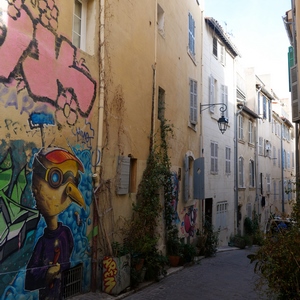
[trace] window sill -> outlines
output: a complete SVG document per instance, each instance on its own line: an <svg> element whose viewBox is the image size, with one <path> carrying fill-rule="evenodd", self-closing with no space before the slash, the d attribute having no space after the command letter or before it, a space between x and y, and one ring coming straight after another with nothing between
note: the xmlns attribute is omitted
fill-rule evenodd
<svg viewBox="0 0 300 300"><path fill-rule="evenodd" d="M196 59L195 60L195 55L194 55L190 52L189 47L187 51L188 54L195 66L197 66Z"/></svg>
<svg viewBox="0 0 300 300"><path fill-rule="evenodd" d="M197 132L197 128L196 125L198 124L194 124L190 122L189 121L188 127L195 132Z"/></svg>

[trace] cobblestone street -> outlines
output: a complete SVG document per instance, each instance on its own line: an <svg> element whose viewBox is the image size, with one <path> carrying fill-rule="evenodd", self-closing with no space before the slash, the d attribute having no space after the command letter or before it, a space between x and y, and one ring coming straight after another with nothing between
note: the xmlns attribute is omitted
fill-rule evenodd
<svg viewBox="0 0 300 300"><path fill-rule="evenodd" d="M270 300L270 298L262 297L255 289L255 281L257 278L253 271L254 266L246 256L257 248L253 247L252 249L224 251L219 251L215 257L202 259L199 264L180 269L174 274L168 276L159 282L151 284L144 288L137 291L132 291L122 294L117 297L113 297L102 293L91 293L72 298L74 300L117 299L138 300L172 300L227 300Z"/></svg>

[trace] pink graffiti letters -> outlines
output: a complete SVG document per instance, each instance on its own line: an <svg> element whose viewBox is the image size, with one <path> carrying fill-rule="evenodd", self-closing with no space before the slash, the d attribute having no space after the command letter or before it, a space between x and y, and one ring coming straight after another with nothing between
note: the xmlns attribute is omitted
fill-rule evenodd
<svg viewBox="0 0 300 300"><path fill-rule="evenodd" d="M0 25L0 54L1 58L0 65L0 81L8 83L21 76L24 82L30 96L35 102L47 102L56 108L56 110L64 110L65 108L61 101L61 95L67 91L72 94L72 99L77 112L83 117L87 117L91 111L96 95L96 82L91 76L85 65L77 63L77 50L67 38L58 35L52 27L56 27L55 22L58 16L58 11L56 6L54 6L54 0L51 0L49 5L46 1L40 1L39 6L43 4L45 8L39 7L40 14L38 18L34 18L32 13L28 7L20 2L18 6L14 5L15 13L10 13L7 17L7 24L3 19Z"/></svg>

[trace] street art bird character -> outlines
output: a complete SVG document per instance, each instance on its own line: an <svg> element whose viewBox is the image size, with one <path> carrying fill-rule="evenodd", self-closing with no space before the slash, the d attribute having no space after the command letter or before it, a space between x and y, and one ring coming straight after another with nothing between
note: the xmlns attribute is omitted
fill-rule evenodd
<svg viewBox="0 0 300 300"><path fill-rule="evenodd" d="M82 207L86 206L82 195L78 188L80 176L80 172L84 172L83 166L78 158L66 150L61 148L44 148L36 154L33 162L32 185L32 189L33 195L36 201L37 208L45 220L46 226L42 235L36 244L32 255L27 266L25 285L25 290L34 290L39 289L39 299L62 299L62 284L61 276L62 272L70 268L70 257L73 249L74 243L70 228L58 221L58 215L68 207L73 201Z"/></svg>

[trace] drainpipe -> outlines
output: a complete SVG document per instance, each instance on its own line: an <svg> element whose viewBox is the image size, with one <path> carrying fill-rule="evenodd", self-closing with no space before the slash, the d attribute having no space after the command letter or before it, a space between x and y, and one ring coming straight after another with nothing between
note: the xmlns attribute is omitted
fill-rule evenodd
<svg viewBox="0 0 300 300"><path fill-rule="evenodd" d="M105 0L100 0L98 6L100 17L99 23L98 46L98 57L100 69L99 71L98 96L99 94L98 117L98 131L96 152L95 159L95 170L93 176L93 180L94 186L100 186L100 166L102 153L103 133L104 104L105 89L104 66L104 38L105 34L104 30L105 14ZM97 289L98 258L98 247L97 245L98 235L94 235L92 239L92 273L91 288L94 293ZM100 224L99 223L98 200L97 191L98 187L94 191L93 218L93 228L97 228ZM98 151L102 151L99 153L100 157L98 162Z"/></svg>
<svg viewBox="0 0 300 300"><path fill-rule="evenodd" d="M235 181L234 196L235 202L234 200L235 212L235 234L239 233L238 232L238 224L239 220L238 209L238 176L239 172L238 167L238 117L244 108L245 102L242 103L244 104L238 105L238 109L235 114L234 123L234 157L234 167Z"/></svg>
<svg viewBox="0 0 300 300"><path fill-rule="evenodd" d="M256 150L255 157L255 164L256 174L255 179L256 193L256 197L255 202L257 202L257 213L259 217L259 190L258 192L259 180L260 176L259 175L258 158L259 139L258 128L259 128L258 123L259 119L256 119L256 143L255 152ZM262 86L260 86L257 92L257 100L260 92L262 88Z"/></svg>
<svg viewBox="0 0 300 300"><path fill-rule="evenodd" d="M282 206L282 213L284 213L284 195L285 197L284 188L284 167L283 162L286 163L286 161L284 159L283 139L283 128L285 120L282 120L281 127L281 188Z"/></svg>
<svg viewBox="0 0 300 300"><path fill-rule="evenodd" d="M151 152L153 149L154 141L155 121L155 104L156 84L156 72L157 52L157 34L158 30L157 25L157 7L158 5L157 0L155 2L156 7L155 8L155 14L154 18L155 22L154 27L154 63L152 66L153 77L152 80L152 104L151 119L150 138L149 151Z"/></svg>

